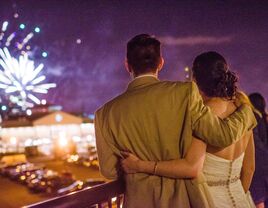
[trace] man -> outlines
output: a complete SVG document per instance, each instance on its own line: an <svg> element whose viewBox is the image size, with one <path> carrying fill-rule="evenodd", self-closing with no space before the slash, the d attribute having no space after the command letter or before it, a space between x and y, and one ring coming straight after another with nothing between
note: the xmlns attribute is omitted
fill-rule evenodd
<svg viewBox="0 0 268 208"><path fill-rule="evenodd" d="M162 68L164 62L160 50L160 42L149 35L143 34L136 36L127 43L127 54L126 67L129 72L134 78L130 83L126 91L101 107L95 114L95 122L96 140L101 172L107 179L117 179L120 175L120 168L119 163L121 155L119 151L128 150L144 160L158 161L165 160L169 160L184 157L187 150L191 143L192 134L200 138L208 144L220 147L225 147L234 142L243 135L243 133L255 125L254 115L249 107L242 105L237 112L236 112L227 119L221 120L212 114L209 109L203 103L198 91L197 86L193 83L188 83L164 81L159 81L157 77L159 72ZM125 200L125 206L139 208L153 208L157 207L170 208L179 208L190 207L190 203L188 197L184 180L173 179L140 173L125 176L126 187Z"/></svg>

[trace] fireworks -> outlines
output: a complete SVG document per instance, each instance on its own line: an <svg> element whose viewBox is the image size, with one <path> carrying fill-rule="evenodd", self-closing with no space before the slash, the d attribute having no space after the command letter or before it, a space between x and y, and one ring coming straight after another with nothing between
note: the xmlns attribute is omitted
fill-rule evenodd
<svg viewBox="0 0 268 208"><path fill-rule="evenodd" d="M0 90L4 90L6 96L10 102L20 106L23 111L34 106L34 104L42 104L47 102L44 100L40 101L37 94L46 94L50 88L56 87L56 84L52 83L43 83L46 78L44 75L40 75L44 67L42 63L35 67L34 63L33 58L29 58L29 55L33 55L33 51L30 51L37 47L33 47L29 44L31 39L36 35L34 34L40 33L41 29L38 27L36 27L31 31L27 33L25 29L29 28L27 25L22 23L17 26L18 30L15 30L10 27L10 23L8 21L4 21L2 25L0 33ZM46 59L48 53L43 50L42 55ZM18 18L17 12L14 16L14 18Z"/></svg>
<svg viewBox="0 0 268 208"><path fill-rule="evenodd" d="M43 75L39 75L42 70L44 66L43 64L39 64L35 69L34 61L30 60L27 53L20 55L18 59L11 56L7 48L1 49L0 47L0 65L2 69L0 72L0 88L5 90L5 94L10 94L9 98L12 103L15 103L20 106L24 109L31 107L33 107L33 103L37 104L41 104L41 101L36 97L36 93L46 94L50 88L56 87L56 84L52 83L41 83L47 78Z"/></svg>
<svg viewBox="0 0 268 208"><path fill-rule="evenodd" d="M4 21L2 25L2 26L0 34L0 48L8 47L10 51L12 51L13 56L15 53L24 54L26 49L29 53L31 48L29 44L30 40L36 35L34 34L40 33L41 29L38 27L36 27L31 31L27 34L25 30L26 30L26 25L22 23L18 27L19 30L12 31L12 28L10 28L10 24L8 21Z"/></svg>

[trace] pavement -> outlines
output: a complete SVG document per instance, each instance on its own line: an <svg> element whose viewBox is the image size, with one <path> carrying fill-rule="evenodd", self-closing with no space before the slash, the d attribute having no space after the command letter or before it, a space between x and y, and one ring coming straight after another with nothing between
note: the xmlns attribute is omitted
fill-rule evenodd
<svg viewBox="0 0 268 208"><path fill-rule="evenodd" d="M52 197L42 193L40 194L32 193L30 192L27 187L17 182L4 177L0 176L0 208L16 208L34 203L45 200ZM75 178L81 180L85 180L89 178L102 178L97 168L91 167L86 167L79 165L71 164L67 164L62 161L33 159L31 162L38 164L44 164L48 168L60 172L65 170L73 173Z"/></svg>

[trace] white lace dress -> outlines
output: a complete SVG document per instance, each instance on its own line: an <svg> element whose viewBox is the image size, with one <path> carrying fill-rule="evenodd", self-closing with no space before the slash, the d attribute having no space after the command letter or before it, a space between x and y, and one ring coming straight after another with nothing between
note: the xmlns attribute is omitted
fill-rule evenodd
<svg viewBox="0 0 268 208"><path fill-rule="evenodd" d="M206 152L206 158L204 163L203 172L205 176L209 191L215 207L224 208L250 208L255 207L251 198L250 194L245 194L240 180L240 176L244 155L244 153L236 159L232 161L231 160L227 160L211 154Z"/></svg>

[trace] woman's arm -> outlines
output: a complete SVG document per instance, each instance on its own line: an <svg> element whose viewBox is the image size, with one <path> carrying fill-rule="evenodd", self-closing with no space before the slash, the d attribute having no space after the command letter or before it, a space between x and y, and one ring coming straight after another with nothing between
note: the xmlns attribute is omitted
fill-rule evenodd
<svg viewBox="0 0 268 208"><path fill-rule="evenodd" d="M255 169L255 159L254 140L253 133L251 130L250 137L250 138L247 145L243 162L243 164L241 172L241 182L245 192L246 193L249 189L252 179Z"/></svg>
<svg viewBox="0 0 268 208"><path fill-rule="evenodd" d="M130 153L124 153L127 158L121 161L122 167L126 173L133 173L140 172L173 178L193 178L197 176L202 169L205 157L206 148L206 144L199 139L193 138L191 145L189 149L185 158L181 159L166 161L155 162L153 161L143 161L138 158Z"/></svg>

